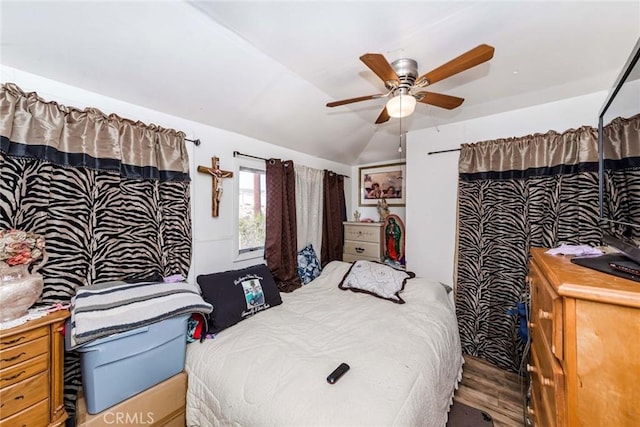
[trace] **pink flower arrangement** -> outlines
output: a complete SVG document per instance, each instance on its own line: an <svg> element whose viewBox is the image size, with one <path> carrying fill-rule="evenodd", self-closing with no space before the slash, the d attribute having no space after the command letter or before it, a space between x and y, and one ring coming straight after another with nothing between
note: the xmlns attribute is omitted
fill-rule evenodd
<svg viewBox="0 0 640 427"><path fill-rule="evenodd" d="M28 264L42 257L45 244L45 238L34 233L13 229L8 230L0 230L0 262L4 262L10 266Z"/></svg>

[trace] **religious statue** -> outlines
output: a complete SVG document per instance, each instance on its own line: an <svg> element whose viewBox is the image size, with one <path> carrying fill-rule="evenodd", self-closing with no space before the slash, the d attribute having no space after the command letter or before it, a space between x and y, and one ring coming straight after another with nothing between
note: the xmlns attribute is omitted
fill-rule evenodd
<svg viewBox="0 0 640 427"><path fill-rule="evenodd" d="M399 263L401 255L401 240L402 234L401 229L393 217L390 217L385 228L385 234L386 254L388 258Z"/></svg>
<svg viewBox="0 0 640 427"><path fill-rule="evenodd" d="M360 221L361 213L357 210L354 211L354 216L355 222L359 222Z"/></svg>
<svg viewBox="0 0 640 427"><path fill-rule="evenodd" d="M404 249L405 239L405 233L404 224L401 218L395 214L388 215L384 225L384 262L397 268L403 268L406 263Z"/></svg>
<svg viewBox="0 0 640 427"><path fill-rule="evenodd" d="M389 214L389 208L388 206L385 198L382 198L377 204L377 208L380 218L380 222L384 222Z"/></svg>

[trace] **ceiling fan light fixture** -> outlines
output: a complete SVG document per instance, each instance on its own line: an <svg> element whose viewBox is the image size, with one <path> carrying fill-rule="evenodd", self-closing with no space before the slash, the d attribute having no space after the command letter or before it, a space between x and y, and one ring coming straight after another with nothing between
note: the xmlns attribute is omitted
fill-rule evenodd
<svg viewBox="0 0 640 427"><path fill-rule="evenodd" d="M398 118L402 118L411 115L415 111L416 103L416 99L412 95L406 94L400 94L393 97L387 102L386 107L388 113L390 117Z"/></svg>

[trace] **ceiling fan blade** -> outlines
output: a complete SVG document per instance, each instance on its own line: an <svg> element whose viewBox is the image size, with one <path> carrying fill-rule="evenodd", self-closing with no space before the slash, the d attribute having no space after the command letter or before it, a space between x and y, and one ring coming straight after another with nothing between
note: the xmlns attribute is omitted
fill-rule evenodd
<svg viewBox="0 0 640 427"><path fill-rule="evenodd" d="M360 60L369 68L384 82L391 81L395 81L399 83L399 79L395 71L390 64L382 54L370 53L366 53L360 57Z"/></svg>
<svg viewBox="0 0 640 427"><path fill-rule="evenodd" d="M466 70L489 60L493 57L495 48L486 44L482 44L474 48L433 70L419 77L416 82L415 86L425 86L436 82Z"/></svg>
<svg viewBox="0 0 640 427"><path fill-rule="evenodd" d="M426 92L420 92L415 95L417 100L422 103L428 104L447 109L453 109L459 106L463 103L464 99L459 97L424 91ZM422 94L422 99L417 99L421 96Z"/></svg>
<svg viewBox="0 0 640 427"><path fill-rule="evenodd" d="M375 124L379 124L387 122L390 118L386 106L385 107L380 114L375 122Z"/></svg>
<svg viewBox="0 0 640 427"><path fill-rule="evenodd" d="M364 101L379 98L384 96L386 95L380 94L377 94L373 95L365 96L354 98L337 101L330 102L325 105L328 107L332 107L339 106L352 103Z"/></svg>

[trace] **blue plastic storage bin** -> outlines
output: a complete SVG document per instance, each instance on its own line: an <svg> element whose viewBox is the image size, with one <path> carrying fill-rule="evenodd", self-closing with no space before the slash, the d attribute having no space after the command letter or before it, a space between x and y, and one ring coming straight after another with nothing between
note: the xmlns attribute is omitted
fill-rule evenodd
<svg viewBox="0 0 640 427"><path fill-rule="evenodd" d="M76 349L80 354L82 381L87 410L88 414L96 414L141 392L183 371L185 362L187 323L189 315L182 315L129 331L113 335L93 341Z"/></svg>

